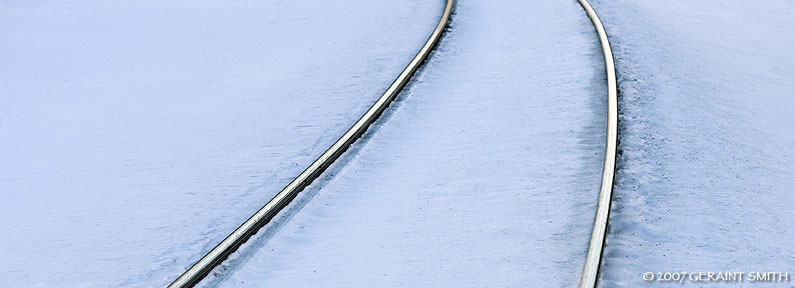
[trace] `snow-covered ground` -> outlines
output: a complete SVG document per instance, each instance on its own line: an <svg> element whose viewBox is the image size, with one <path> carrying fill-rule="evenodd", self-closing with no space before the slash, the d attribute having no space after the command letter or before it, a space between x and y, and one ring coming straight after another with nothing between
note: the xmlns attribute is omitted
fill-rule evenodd
<svg viewBox="0 0 795 288"><path fill-rule="evenodd" d="M601 50L591 23L576 1L463 1L458 2L449 32L412 83L371 130L330 171L329 175L303 193L284 216L267 226L203 285L226 287L571 287L577 283L585 259L600 182L605 128L606 91Z"/></svg>
<svg viewBox="0 0 795 288"><path fill-rule="evenodd" d="M772 1L608 1L596 0L594 6L604 22L614 50L619 77L620 103L620 148L616 188L600 282L602 287L662 286L659 282L643 283L643 272L789 272L790 283L714 283L709 287L792 287L795 268L795 176L795 34L795 1Z"/></svg>
<svg viewBox="0 0 795 288"><path fill-rule="evenodd" d="M166 285L267 201L335 140L372 104L428 37L442 11L444 1L386 0L228 2L135 0L124 3L69 0L0 3L0 287L158 287ZM293 204L210 276L203 286L348 287L354 286L487 287L571 287L578 281L587 247L601 175L604 135L605 89L602 57L592 25L576 1L459 1L448 33L418 75L374 127ZM612 214L600 282L603 287L661 286L641 279L644 272L784 272L795 273L795 193L795 51L795 4L791 1L593 1L611 39L619 75L621 140ZM747 282L713 286L758 286Z"/></svg>
<svg viewBox="0 0 795 288"><path fill-rule="evenodd" d="M0 253L0 287L162 287L199 258L274 195L350 126L374 101L412 57L438 21L442 5L436 1L358 0L336 1L283 0L261 1L57 1L5 1L0 4Z"/></svg>

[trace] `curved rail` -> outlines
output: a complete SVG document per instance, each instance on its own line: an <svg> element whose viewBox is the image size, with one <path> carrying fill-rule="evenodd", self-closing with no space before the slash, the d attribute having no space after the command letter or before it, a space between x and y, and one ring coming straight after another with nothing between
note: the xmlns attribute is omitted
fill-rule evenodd
<svg viewBox="0 0 795 288"><path fill-rule="evenodd" d="M601 260L603 251L609 216L616 163L617 139L618 113L616 73L612 53L606 32L599 17L587 0L578 0L592 22L598 35L603 53L607 78L608 98L608 110L605 154L601 184L596 215L585 266L580 281L579 288L585 288L596 287Z"/></svg>
<svg viewBox="0 0 795 288"><path fill-rule="evenodd" d="M407 66L367 112L340 138L316 160L272 199L202 258L168 286L170 288L192 287L201 280L215 267L224 261L229 255L235 251L262 227L272 219L301 191L310 184L347 149L350 145L364 133L367 129L381 114L408 82L410 78L428 56L441 37L451 15L454 0L447 0L444 12L438 24L429 38Z"/></svg>

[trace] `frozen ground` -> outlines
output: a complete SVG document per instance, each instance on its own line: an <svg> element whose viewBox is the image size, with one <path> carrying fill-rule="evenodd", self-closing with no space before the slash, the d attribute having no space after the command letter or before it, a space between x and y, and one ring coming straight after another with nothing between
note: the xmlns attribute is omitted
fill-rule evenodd
<svg viewBox="0 0 795 288"><path fill-rule="evenodd" d="M645 272L770 271L789 272L791 281L795 270L795 193L795 97L795 16L795 1L604 1L598 0L594 6L604 22L614 48L619 75L621 135L617 181L601 281L602 287L636 287L644 285L641 274ZM792 287L793 283L714 283L709 287ZM651 282L645 285L658 287L662 283Z"/></svg>
<svg viewBox="0 0 795 288"><path fill-rule="evenodd" d="M213 246L275 194L339 136L370 106L425 41L442 11L438 1L349 0L345 1L142 1L4 1L0 6L0 239L0 287L163 287Z"/></svg>
<svg viewBox="0 0 795 288"><path fill-rule="evenodd" d="M606 92L601 51L591 23L576 1L463 1L458 2L450 30L417 77L382 119L331 170L333 177L325 177L297 199L287 214L261 232L226 264L205 286L234 287L571 287L577 283L587 249L600 181L604 140Z"/></svg>

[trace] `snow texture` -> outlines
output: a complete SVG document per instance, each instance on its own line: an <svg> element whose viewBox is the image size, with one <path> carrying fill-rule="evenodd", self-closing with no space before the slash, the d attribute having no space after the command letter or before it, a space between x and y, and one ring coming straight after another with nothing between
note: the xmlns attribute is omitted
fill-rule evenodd
<svg viewBox="0 0 795 288"><path fill-rule="evenodd" d="M768 271L789 272L791 282L795 270L795 195L792 190L795 185L795 69L795 1L619 1L595 1L595 8L604 22L614 50L619 78L620 142L614 199L600 282L602 287L666 286L658 282L645 283L642 279L643 272L682 272ZM709 287L792 287L792 283L711 283Z"/></svg>
<svg viewBox="0 0 795 288"><path fill-rule="evenodd" d="M605 134L606 93L603 57L592 24L576 1L471 1L459 0L448 32L418 75L374 127L338 161L327 175L299 196L284 216L267 226L206 281L203 286L234 287L570 287L576 284L582 270L593 221L601 174Z"/></svg>
<svg viewBox="0 0 795 288"><path fill-rule="evenodd" d="M428 37L442 9L435 1L359 0L335 1L280 0L264 1L3 1L0 5L0 222L0 287L164 287L265 203L336 140L382 93Z"/></svg>

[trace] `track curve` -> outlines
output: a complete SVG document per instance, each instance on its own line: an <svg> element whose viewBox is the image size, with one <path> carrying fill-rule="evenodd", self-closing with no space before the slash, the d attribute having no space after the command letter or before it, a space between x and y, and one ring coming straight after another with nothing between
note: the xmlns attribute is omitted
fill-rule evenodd
<svg viewBox="0 0 795 288"><path fill-rule="evenodd" d="M606 32L601 21L591 5L587 0L578 0L592 22L599 38L605 62L608 94L608 112L605 153L602 178L595 220L586 261L579 285L580 288L596 287L608 224L616 164L618 117L617 90L616 74L612 52Z"/></svg>
<svg viewBox="0 0 795 288"><path fill-rule="evenodd" d="M445 9L439 22L429 38L410 62L382 95L354 125L316 160L259 210L197 262L170 284L168 288L175 288L192 287L200 281L214 268L225 260L229 255L235 251L262 227L272 219L304 189L322 174L352 143L356 141L390 104L429 55L441 37L452 13L454 0L446 0Z"/></svg>

